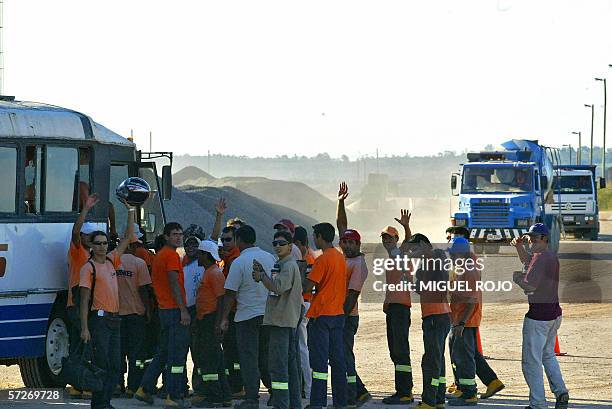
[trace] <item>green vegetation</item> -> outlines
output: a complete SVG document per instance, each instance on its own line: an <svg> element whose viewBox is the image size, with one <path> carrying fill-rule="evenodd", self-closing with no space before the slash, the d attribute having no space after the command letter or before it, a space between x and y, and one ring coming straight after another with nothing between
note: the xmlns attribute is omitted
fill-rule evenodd
<svg viewBox="0 0 612 409"><path fill-rule="evenodd" d="M612 187L607 187L609 188L602 189L598 189L598 193L599 207L600 210L612 210Z"/></svg>

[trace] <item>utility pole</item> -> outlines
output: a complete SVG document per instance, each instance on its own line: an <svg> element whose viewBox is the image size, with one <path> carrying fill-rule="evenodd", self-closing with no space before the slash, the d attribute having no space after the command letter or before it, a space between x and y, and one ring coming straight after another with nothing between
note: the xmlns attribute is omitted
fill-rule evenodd
<svg viewBox="0 0 612 409"><path fill-rule="evenodd" d="M3 35L4 34L3 29L3 5L4 1L0 0L0 95L4 95L4 58Z"/></svg>
<svg viewBox="0 0 612 409"><path fill-rule="evenodd" d="M594 116L594 104L584 104L585 107L587 107L591 108L591 131L590 150L589 154L590 158L590 165L593 165L593 136Z"/></svg>
<svg viewBox="0 0 612 409"><path fill-rule="evenodd" d="M603 141L602 164L602 177L606 179L606 163L605 159L606 153L606 122L607 114L606 116L607 106L607 87L606 78L595 78L595 80L603 82L604 94L604 108L603 131Z"/></svg>
<svg viewBox="0 0 612 409"><path fill-rule="evenodd" d="M582 164L581 161L581 131L575 132L574 130L571 134L578 135L578 147L577 151L576 160L577 165L581 165Z"/></svg>

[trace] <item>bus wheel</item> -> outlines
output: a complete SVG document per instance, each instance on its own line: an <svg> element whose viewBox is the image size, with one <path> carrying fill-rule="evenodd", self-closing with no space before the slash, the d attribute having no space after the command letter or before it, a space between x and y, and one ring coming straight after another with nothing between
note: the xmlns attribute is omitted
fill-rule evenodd
<svg viewBox="0 0 612 409"><path fill-rule="evenodd" d="M46 352L44 356L36 358L27 358L19 359L19 363L22 379L26 387L35 388L64 387L65 383L61 381L59 374L62 368L62 358L68 356L69 346L69 335L66 314L58 308L54 308L50 317L45 342Z"/></svg>

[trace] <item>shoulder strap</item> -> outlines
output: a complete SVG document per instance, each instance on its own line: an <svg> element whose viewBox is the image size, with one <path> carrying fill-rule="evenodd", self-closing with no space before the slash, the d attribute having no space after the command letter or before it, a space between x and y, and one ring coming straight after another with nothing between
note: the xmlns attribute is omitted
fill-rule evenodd
<svg viewBox="0 0 612 409"><path fill-rule="evenodd" d="M90 313L93 305L94 293L96 282L96 269L95 265L92 260L92 258L91 257L88 261L88 262L92 267L92 280L91 291L88 309L88 313Z"/></svg>

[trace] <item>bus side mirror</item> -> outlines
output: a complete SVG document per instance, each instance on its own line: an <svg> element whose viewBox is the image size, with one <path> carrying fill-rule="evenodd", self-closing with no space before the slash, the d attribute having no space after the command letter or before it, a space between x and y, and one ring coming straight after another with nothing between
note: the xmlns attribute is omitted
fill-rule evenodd
<svg viewBox="0 0 612 409"><path fill-rule="evenodd" d="M606 179L604 177L600 177L599 181L600 189L602 189L606 188Z"/></svg>
<svg viewBox="0 0 612 409"><path fill-rule="evenodd" d="M162 200L171 200L172 194L172 179L171 166L167 165L162 167Z"/></svg>

